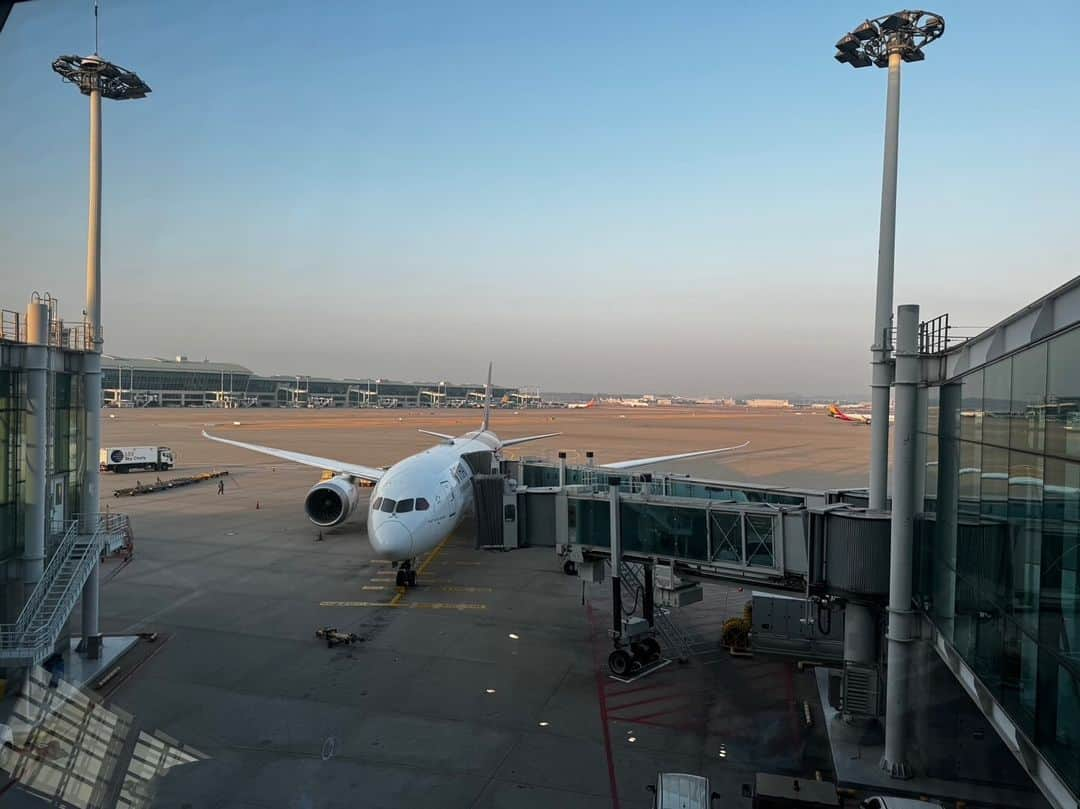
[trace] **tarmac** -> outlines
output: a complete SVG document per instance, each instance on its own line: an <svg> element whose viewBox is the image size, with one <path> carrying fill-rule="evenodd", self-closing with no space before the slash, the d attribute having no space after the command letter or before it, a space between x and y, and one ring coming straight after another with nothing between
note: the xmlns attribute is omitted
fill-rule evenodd
<svg viewBox="0 0 1080 809"><path fill-rule="evenodd" d="M474 550L469 525L419 562L419 587L399 594L389 565L373 559L361 521L320 532L303 515L302 500L320 471L207 441L198 434L205 423L227 436L375 465L390 463L428 444L416 427L455 432L473 428L476 411L106 411L103 445L171 445L180 465L163 477L229 468L223 496L213 482L119 500L107 497L113 487L130 486L139 475L104 475L101 501L130 514L136 538L133 560L104 571L100 622L107 635L157 634L155 642L141 642L98 696L147 734L191 753L186 760L151 779L146 806L327 807L433 805L444 807L648 807L658 771L707 774L724 807L750 807L742 791L758 771L831 780L833 765L814 676L788 661L733 657L719 649L625 685L608 677L610 590L565 575L551 548L528 548L506 553ZM504 437L564 430L548 453L573 445L596 449L599 461L728 445L752 438L749 451L691 470L696 474L800 483L812 469L829 474L835 486L854 476L869 432L814 415L613 413L600 411L496 413L492 424ZM713 633L750 598L737 585L707 584L704 601L679 612L683 628ZM328 648L315 631L327 625L358 636L356 643Z"/></svg>
<svg viewBox="0 0 1080 809"><path fill-rule="evenodd" d="M805 726L800 703L814 698L814 680L787 663L722 655L670 666L628 685L608 678L609 590L565 575L550 547L495 553L474 550L468 526L420 564L420 586L399 597L389 566L373 559L360 521L320 532L304 518L301 500L320 472L209 442L198 436L203 423L218 422L223 435L379 465L392 462L428 442L415 427L470 429L477 413L345 412L120 410L106 413L103 444L170 445L180 464L163 478L228 467L225 494L218 496L214 482L120 500L107 498L112 488L154 480L155 473L104 476L102 502L130 513L136 538L134 560L104 572L100 619L106 634L160 633L155 644L141 644L101 696L148 733L162 734L199 753L201 760L173 768L157 780L151 806L400 806L420 803L450 807L645 807L657 772L675 770L709 775L728 806L750 806L740 791L759 769L810 776L829 767L824 729ZM703 434L655 416L636 425L614 415L555 413L568 436L549 451L579 441L620 457L696 448L715 439L733 444L738 431L719 418ZM732 586L711 585L703 603L687 609L687 619L714 623L740 611L747 597ZM550 431L547 412L495 413L493 426L507 436ZM359 635L357 643L329 648L314 632L325 625ZM650 435L621 450L617 438L646 425ZM844 439L848 427L819 420Z"/></svg>

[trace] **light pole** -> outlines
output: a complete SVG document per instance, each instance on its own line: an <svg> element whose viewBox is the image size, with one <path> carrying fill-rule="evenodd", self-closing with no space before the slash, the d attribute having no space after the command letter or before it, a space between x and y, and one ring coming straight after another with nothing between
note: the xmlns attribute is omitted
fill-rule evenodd
<svg viewBox="0 0 1080 809"><path fill-rule="evenodd" d="M872 20L866 20L837 42L836 60L856 68L875 66L888 69L887 102L874 331L872 347L872 370L871 451L869 488L869 506L871 510L884 510L887 496L889 416L892 338L891 333L893 300L901 61L918 62L925 58L923 48L943 34L945 26L942 16L919 10L904 10Z"/></svg>
<svg viewBox="0 0 1080 809"><path fill-rule="evenodd" d="M136 74L104 60L95 52L89 57L59 56L51 66L65 81L75 84L90 101L89 209L86 276L86 325L91 347L84 360L85 407L85 459L79 509L83 517L82 532L91 534L95 531L99 504L99 488L100 414L102 394L101 375L101 355L102 349L100 247L101 211L101 97L119 100L144 98L151 90ZM90 658L100 657L101 638L98 623L99 567L97 561L82 591L82 614L83 652Z"/></svg>

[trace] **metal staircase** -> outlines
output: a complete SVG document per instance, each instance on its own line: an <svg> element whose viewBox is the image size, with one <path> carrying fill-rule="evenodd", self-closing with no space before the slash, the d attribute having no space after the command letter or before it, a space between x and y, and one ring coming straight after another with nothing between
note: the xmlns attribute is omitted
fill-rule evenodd
<svg viewBox="0 0 1080 809"><path fill-rule="evenodd" d="M45 569L41 578L30 594L17 620L10 624L0 625L0 665L16 667L39 664L52 654L56 643L100 554L105 536L112 530L121 527L116 515L96 515L89 518L69 521L61 541ZM80 524L87 529L80 533Z"/></svg>
<svg viewBox="0 0 1080 809"><path fill-rule="evenodd" d="M702 650L698 650L688 637L670 616L670 610L656 606L654 610L654 628L663 640L668 650L681 661L687 660ZM620 577L625 584L638 592L640 602L640 594L644 592L644 581L640 570L642 565L622 560L620 567Z"/></svg>

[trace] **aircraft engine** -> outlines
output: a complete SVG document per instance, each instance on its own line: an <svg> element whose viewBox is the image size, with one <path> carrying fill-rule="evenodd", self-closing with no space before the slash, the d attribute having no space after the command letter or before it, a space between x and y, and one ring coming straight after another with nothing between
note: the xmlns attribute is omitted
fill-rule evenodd
<svg viewBox="0 0 1080 809"><path fill-rule="evenodd" d="M359 500L359 487L348 476L339 475L319 483L310 490L305 499L305 513L314 524L323 527L335 526L347 520Z"/></svg>

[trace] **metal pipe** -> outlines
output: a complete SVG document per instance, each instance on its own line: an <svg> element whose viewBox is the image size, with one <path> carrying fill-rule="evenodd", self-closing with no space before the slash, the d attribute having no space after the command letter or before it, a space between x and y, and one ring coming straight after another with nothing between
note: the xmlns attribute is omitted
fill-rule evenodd
<svg viewBox="0 0 1080 809"><path fill-rule="evenodd" d="M610 544L612 577L613 617L613 630L617 638L622 635L621 577L620 573L621 561L621 546L619 510L620 505L619 478L611 476L608 480L609 488Z"/></svg>
<svg viewBox="0 0 1080 809"><path fill-rule="evenodd" d="M90 107L89 207L86 276L86 317L95 350L100 352L102 339L101 328L101 284L100 261L101 207L101 93L96 82L89 95Z"/></svg>
<svg viewBox="0 0 1080 809"><path fill-rule="evenodd" d="M101 323L101 282L100 259L101 205L101 93L96 81L90 93L90 127L89 208L86 275L86 319L92 342L92 351L84 356L85 414L85 455L79 509L83 516L82 533L91 534L96 530L99 507L99 466L101 421L100 416L102 392L101 383L101 354L103 342ZM82 629L84 654L91 659L99 658L101 641L99 625L99 559L95 557L92 571L82 590Z"/></svg>
<svg viewBox="0 0 1080 809"><path fill-rule="evenodd" d="M909 693L914 617L912 606L912 588L915 474L915 432L919 358L917 346L919 306L905 305L898 309L896 387L896 417L894 479L890 542L890 582L887 637L888 645L886 692L885 750L880 765L895 778L911 778L911 771L907 761L907 728L911 715Z"/></svg>
<svg viewBox="0 0 1080 809"><path fill-rule="evenodd" d="M24 595L28 596L42 576L45 553L47 480L48 374L48 341L50 329L50 313L48 305L34 300L27 307L26 387L26 461L27 475L24 486L25 516L25 539L22 557L23 569Z"/></svg>
<svg viewBox="0 0 1080 809"><path fill-rule="evenodd" d="M872 346L871 449L869 506L871 510L885 510L888 482L889 387L892 375L890 364L891 339L890 335L893 301L900 100L900 50L893 48L889 55L884 157L880 219L874 333Z"/></svg>

